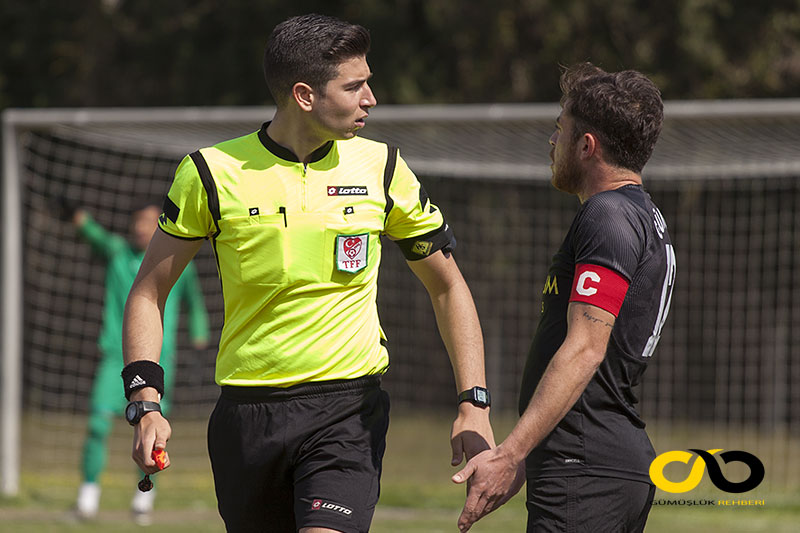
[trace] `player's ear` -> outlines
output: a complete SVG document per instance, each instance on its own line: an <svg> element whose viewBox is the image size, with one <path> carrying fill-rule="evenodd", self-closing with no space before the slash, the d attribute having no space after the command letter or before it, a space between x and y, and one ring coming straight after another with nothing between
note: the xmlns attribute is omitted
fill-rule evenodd
<svg viewBox="0 0 800 533"><path fill-rule="evenodd" d="M580 154L581 159L589 159L594 156L598 152L599 148L598 140L593 134L589 133L584 133L580 140L579 144Z"/></svg>
<svg viewBox="0 0 800 533"><path fill-rule="evenodd" d="M313 88L309 85L303 82L296 82L292 88L292 97L297 104L302 110L307 112L311 110L313 106L315 95Z"/></svg>

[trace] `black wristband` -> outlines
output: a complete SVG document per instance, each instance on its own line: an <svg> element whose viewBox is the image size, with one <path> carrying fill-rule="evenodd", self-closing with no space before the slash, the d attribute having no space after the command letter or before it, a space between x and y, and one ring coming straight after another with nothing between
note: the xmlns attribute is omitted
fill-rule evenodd
<svg viewBox="0 0 800 533"><path fill-rule="evenodd" d="M149 360L139 360L126 365L123 369L121 374L123 379L124 389L126 399L130 400L130 395L135 391L143 388L150 387L155 388L159 394L163 399L164 391L164 373L163 369L159 364Z"/></svg>

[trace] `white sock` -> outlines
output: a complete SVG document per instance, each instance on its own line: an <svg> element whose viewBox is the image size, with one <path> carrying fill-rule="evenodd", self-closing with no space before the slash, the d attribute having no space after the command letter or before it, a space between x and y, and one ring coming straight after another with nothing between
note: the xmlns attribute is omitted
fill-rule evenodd
<svg viewBox="0 0 800 533"><path fill-rule="evenodd" d="M99 507L99 502L101 491L99 484L94 482L84 482L80 487L77 502L77 511L83 516L88 517L92 517L96 515Z"/></svg>
<svg viewBox="0 0 800 533"><path fill-rule="evenodd" d="M132 511L139 513L150 513L153 509L156 490L152 488L149 492L144 492L137 490L134 494L131 504Z"/></svg>

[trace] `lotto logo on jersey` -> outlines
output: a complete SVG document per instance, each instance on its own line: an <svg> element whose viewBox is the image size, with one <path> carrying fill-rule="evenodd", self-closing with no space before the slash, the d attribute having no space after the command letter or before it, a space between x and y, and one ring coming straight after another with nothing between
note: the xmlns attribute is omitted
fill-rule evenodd
<svg viewBox="0 0 800 533"><path fill-rule="evenodd" d="M318 510L327 510L336 512L348 516L352 514L352 509L330 502L325 501L318 499L312 501L311 509L315 511Z"/></svg>
<svg viewBox="0 0 800 533"><path fill-rule="evenodd" d="M353 273L359 272L367 266L369 234L366 233L357 235L338 235L336 239L336 253L337 269L344 272Z"/></svg>
<svg viewBox="0 0 800 533"><path fill-rule="evenodd" d="M328 196L357 196L368 195L367 186L328 186L327 191Z"/></svg>

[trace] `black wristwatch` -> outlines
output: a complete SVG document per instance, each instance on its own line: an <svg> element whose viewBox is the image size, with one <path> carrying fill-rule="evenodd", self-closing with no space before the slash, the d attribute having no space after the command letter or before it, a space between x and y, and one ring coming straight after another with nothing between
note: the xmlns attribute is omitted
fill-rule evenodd
<svg viewBox="0 0 800 533"><path fill-rule="evenodd" d="M125 418L131 426L137 425L145 414L156 411L160 413L161 411L160 404L156 402L146 401L132 401L127 404L125 411Z"/></svg>
<svg viewBox="0 0 800 533"><path fill-rule="evenodd" d="M468 401L474 405L483 408L491 406L491 400L489 392L486 388L476 386L460 393L458 397L459 404L465 401Z"/></svg>

